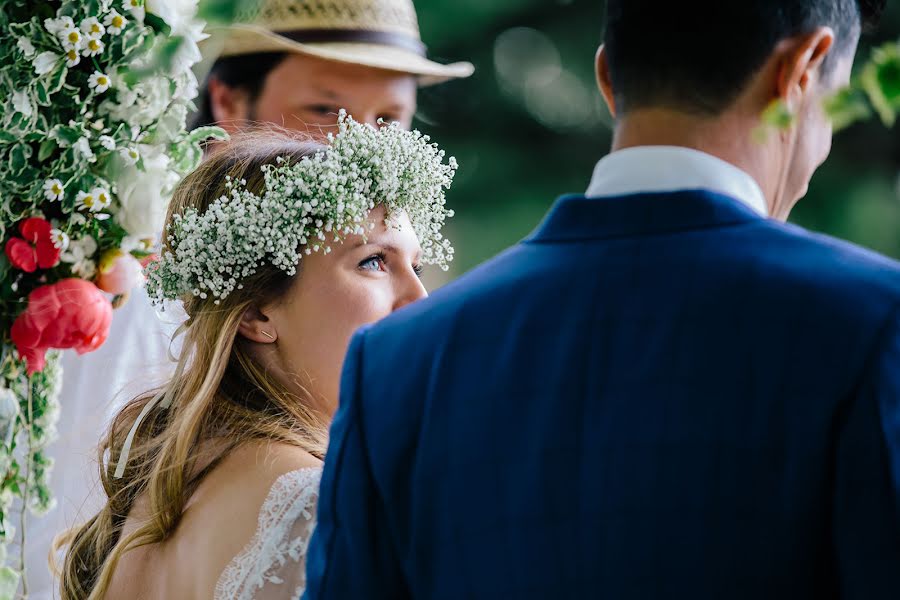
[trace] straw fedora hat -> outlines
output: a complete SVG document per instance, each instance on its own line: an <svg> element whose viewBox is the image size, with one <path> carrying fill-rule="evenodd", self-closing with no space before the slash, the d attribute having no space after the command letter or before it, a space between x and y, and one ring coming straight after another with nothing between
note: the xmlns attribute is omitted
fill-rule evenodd
<svg viewBox="0 0 900 600"><path fill-rule="evenodd" d="M475 70L471 63L461 62L446 65L431 61L426 56L426 48L421 39L413 0L261 0L256 8L240 15L237 23L211 32L222 46L217 56L222 57L265 52L293 52L335 61L360 65L418 76L421 85L428 85L456 78L468 77Z"/></svg>

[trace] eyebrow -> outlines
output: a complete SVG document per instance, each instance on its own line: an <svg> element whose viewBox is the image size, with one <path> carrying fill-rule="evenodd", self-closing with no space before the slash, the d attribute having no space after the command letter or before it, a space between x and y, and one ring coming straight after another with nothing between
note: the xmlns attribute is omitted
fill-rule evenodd
<svg viewBox="0 0 900 600"><path fill-rule="evenodd" d="M372 241L364 242L360 240L351 248L355 249L367 246L376 246L388 253L400 255L404 255L404 252L396 246L391 244L374 242ZM415 251L414 257L415 261L419 262L422 258L422 251L420 248Z"/></svg>

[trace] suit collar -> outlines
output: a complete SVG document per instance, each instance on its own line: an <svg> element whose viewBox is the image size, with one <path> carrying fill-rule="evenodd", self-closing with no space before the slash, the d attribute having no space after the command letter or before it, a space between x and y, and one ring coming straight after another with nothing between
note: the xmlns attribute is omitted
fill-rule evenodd
<svg viewBox="0 0 900 600"><path fill-rule="evenodd" d="M538 228L527 238L525 242L567 241L639 236L717 227L721 227L765 220L756 211L744 203L728 196L705 190L685 190L674 192L642 193L620 196L593 198L577 195L564 196L557 201Z"/></svg>

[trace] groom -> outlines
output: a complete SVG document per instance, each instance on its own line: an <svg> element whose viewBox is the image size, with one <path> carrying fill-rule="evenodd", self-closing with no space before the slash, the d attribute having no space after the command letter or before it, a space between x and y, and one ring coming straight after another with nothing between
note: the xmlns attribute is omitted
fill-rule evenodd
<svg viewBox="0 0 900 600"><path fill-rule="evenodd" d="M782 223L829 152L832 131L821 109L823 98L847 82L858 36L878 7L855 0L608 0L606 42L596 58L600 87L617 120L612 154L599 162L587 195L562 198L531 237L443 290L355 336L345 364L342 398L324 471L316 533L308 557L308 599L594 598L763 599L900 599L900 265L882 256ZM762 112L774 101L783 101L795 116L792 128L755 137Z"/></svg>

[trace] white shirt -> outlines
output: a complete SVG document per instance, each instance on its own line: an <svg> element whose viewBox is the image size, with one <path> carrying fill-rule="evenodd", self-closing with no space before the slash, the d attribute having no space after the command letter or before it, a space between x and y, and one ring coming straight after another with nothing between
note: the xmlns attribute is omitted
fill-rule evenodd
<svg viewBox="0 0 900 600"><path fill-rule="evenodd" d="M642 146L615 151L600 160L595 168L592 180L586 193L587 197L618 196L646 192L659 192L696 189L702 189L722 194L742 201L764 217L769 216L768 206L764 193L754 178L734 165L701 151L677 146Z"/></svg>

